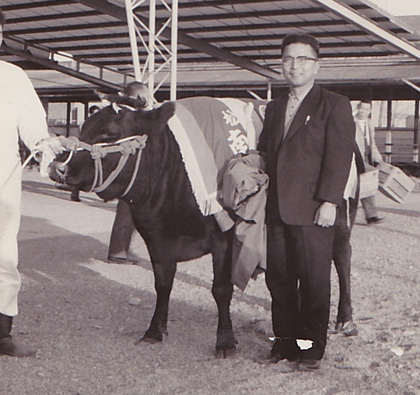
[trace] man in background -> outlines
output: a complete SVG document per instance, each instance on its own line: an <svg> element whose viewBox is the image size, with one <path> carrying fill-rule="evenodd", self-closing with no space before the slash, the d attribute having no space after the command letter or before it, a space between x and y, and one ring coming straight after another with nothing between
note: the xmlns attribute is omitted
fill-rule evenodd
<svg viewBox="0 0 420 395"><path fill-rule="evenodd" d="M365 163L366 172L372 170L383 160L375 142L375 129L370 116L372 108L371 102L363 100L358 105L356 114L354 118L356 125L356 141ZM364 209L366 220L368 224L377 224L383 221L384 217L380 217L377 209L375 195L368 197L360 200Z"/></svg>
<svg viewBox="0 0 420 395"><path fill-rule="evenodd" d="M135 230L135 227L132 218L129 204L122 200L118 200L116 215L112 229L108 253L108 261L114 263L136 263L136 259L130 258L128 252L131 243L132 235ZM134 105L136 109L147 111L152 110L154 101L146 85L138 81L134 81L127 85L124 93L128 97L135 100Z"/></svg>

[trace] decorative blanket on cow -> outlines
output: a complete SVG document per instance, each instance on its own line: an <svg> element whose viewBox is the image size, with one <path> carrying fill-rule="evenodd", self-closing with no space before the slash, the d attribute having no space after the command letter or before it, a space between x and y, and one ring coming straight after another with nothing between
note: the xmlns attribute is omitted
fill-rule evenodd
<svg viewBox="0 0 420 395"><path fill-rule="evenodd" d="M177 100L175 115L169 120L168 124L180 147L181 153L192 187L195 198L203 215L211 215L221 211L222 207L218 198L218 193L222 180L224 168L233 155L240 153L246 153L251 149L255 149L259 135L262 129L263 119L266 102L261 100L200 97L195 97Z"/></svg>

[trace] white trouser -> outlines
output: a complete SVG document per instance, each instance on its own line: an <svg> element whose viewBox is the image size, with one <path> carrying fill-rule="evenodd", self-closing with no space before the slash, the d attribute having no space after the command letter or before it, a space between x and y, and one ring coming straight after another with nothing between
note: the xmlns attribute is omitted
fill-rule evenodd
<svg viewBox="0 0 420 395"><path fill-rule="evenodd" d="M10 177L0 189L0 313L10 316L15 316L18 312L18 308L17 304L18 294L21 284L21 279L17 268L18 262L18 255L17 238L20 222L21 190L21 171L20 166L17 166Z"/></svg>

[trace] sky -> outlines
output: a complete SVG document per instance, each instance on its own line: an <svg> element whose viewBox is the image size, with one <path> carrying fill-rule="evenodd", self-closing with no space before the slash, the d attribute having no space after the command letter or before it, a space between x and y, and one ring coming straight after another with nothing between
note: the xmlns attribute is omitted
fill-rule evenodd
<svg viewBox="0 0 420 395"><path fill-rule="evenodd" d="M369 0L370 2L375 4L384 10L391 14L396 16L411 15L420 15L420 0Z"/></svg>

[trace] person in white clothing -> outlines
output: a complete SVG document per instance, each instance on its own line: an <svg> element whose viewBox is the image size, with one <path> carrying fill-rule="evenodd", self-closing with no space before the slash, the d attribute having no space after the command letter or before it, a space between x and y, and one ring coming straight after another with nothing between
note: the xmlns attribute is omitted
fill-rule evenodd
<svg viewBox="0 0 420 395"><path fill-rule="evenodd" d="M0 60L0 136L1 140L0 149L0 355L21 356L28 356L36 352L19 344L10 334L12 328L13 318L18 312L18 294L21 284L20 274L17 268L18 262L18 254L17 237L20 219L21 179L21 164L18 141L19 137L30 150L36 149L41 151L48 146L55 155L63 150L59 138L49 136L44 109L27 75L19 67ZM3 40L3 28L6 19L0 8L0 46Z"/></svg>
<svg viewBox="0 0 420 395"><path fill-rule="evenodd" d="M370 116L372 108L372 105L370 101L361 101L357 107L357 112L354 118L356 125L356 142L363 157L365 164L366 171L370 171L383 160L375 141L375 130ZM370 224L376 224L382 222L384 218L379 216L376 204L375 196L374 195L360 200L364 209L367 223Z"/></svg>

